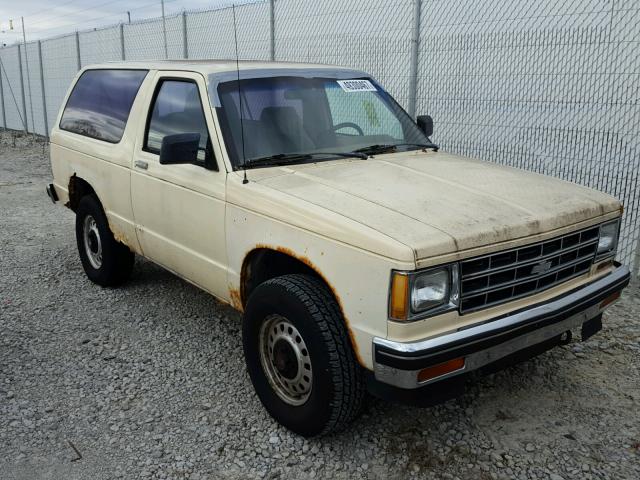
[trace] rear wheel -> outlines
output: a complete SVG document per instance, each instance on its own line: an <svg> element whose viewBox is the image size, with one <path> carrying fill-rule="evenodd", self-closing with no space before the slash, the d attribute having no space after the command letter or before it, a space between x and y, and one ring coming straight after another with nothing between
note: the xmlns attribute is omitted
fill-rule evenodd
<svg viewBox="0 0 640 480"><path fill-rule="evenodd" d="M243 320L243 347L248 370L255 389L262 403L273 418L289 429L304 436L324 435L339 430L356 417L360 410L364 395L364 382L361 368L356 360L339 307L328 289L319 279L306 275L288 275L266 281L255 289L248 301Z"/></svg>
<svg viewBox="0 0 640 480"><path fill-rule="evenodd" d="M128 279L132 271L135 255L125 245L116 241L109 227L106 216L98 199L93 195L86 195L80 201L76 213L76 238L79 253L84 270L90 280L102 286L117 286Z"/></svg>

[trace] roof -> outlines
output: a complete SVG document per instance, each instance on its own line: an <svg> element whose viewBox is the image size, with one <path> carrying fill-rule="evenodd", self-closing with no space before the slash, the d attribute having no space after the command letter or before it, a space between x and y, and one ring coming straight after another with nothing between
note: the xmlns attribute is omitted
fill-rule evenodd
<svg viewBox="0 0 640 480"><path fill-rule="evenodd" d="M169 60L137 61L133 62L123 61L111 62L99 64L87 65L82 69L111 68L142 69L155 70L181 70L197 72L207 75L212 74L231 71L236 71L237 66L240 70L269 69L321 69L342 70L352 70L347 67L342 67L331 65L291 62L276 62L245 60L241 60L236 64L236 60L217 60L213 59L193 60L186 60Z"/></svg>

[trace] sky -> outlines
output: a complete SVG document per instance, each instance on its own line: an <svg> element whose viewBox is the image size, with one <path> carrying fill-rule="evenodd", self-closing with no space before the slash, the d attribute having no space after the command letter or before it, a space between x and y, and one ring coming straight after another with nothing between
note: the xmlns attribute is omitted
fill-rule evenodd
<svg viewBox="0 0 640 480"><path fill-rule="evenodd" d="M161 0L12 0L1 0L0 5L0 45L10 45L22 40L22 31L20 17L24 18L27 41L47 38L79 30L84 30L128 21L127 11L130 11L131 21L161 16ZM232 4L234 0L165 0L165 14L170 15L186 10L195 10L228 6ZM238 4L247 3L247 0L235 0ZM12 20L13 30L11 30L10 20Z"/></svg>

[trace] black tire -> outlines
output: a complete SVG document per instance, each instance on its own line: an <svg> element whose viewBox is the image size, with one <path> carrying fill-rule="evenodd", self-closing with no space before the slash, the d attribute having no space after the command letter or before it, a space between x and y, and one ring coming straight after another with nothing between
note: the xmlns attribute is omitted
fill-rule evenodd
<svg viewBox="0 0 640 480"><path fill-rule="evenodd" d="M120 285L130 277L134 263L135 257L134 253L125 245L116 241L109 227L107 218L99 201L94 195L86 195L80 200L76 213L76 220L75 224L77 245L81 261L85 272L89 279L99 285L107 287ZM99 241L101 253L101 261L97 265L92 262L87 251L84 232L85 222L91 219L95 220L95 228L91 231L89 243L95 251L95 246Z"/></svg>
<svg viewBox="0 0 640 480"><path fill-rule="evenodd" d="M318 279L308 275L294 274L271 279L258 286L251 295L247 303L243 319L243 348L248 371L257 394L265 408L274 419L291 431L306 437L328 434L342 429L360 413L365 391L362 367L357 362L339 306L326 285ZM275 316L280 316L288 320L298 331L308 352L312 370L311 387L303 404L293 405L284 401L273 386L261 360L260 346L261 340L260 332L263 325Z"/></svg>

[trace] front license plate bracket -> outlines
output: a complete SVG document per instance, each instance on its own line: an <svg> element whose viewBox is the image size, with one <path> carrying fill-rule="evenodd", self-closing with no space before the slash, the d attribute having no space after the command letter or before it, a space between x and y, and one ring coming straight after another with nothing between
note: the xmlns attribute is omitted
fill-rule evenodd
<svg viewBox="0 0 640 480"><path fill-rule="evenodd" d="M601 314L583 323L581 330L581 335L583 343L584 342L597 333L602 329L602 314Z"/></svg>

